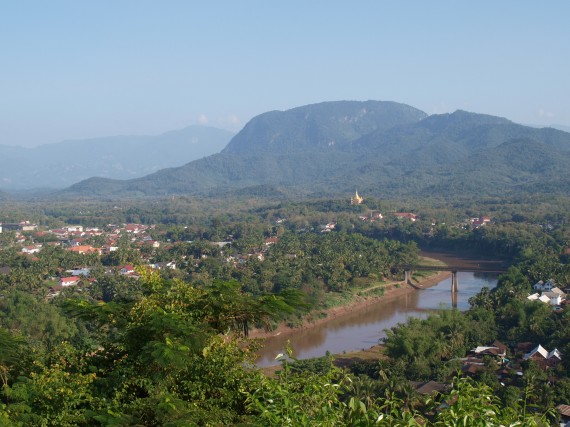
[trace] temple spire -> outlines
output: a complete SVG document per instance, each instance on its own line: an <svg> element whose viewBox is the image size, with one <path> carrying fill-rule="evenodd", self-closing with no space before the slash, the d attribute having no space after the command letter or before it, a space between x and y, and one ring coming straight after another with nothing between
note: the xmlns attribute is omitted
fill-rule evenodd
<svg viewBox="0 0 570 427"><path fill-rule="evenodd" d="M363 201L363 197L360 196L356 189L355 194L352 198L351 196L350 203L353 205L357 205L362 203Z"/></svg>

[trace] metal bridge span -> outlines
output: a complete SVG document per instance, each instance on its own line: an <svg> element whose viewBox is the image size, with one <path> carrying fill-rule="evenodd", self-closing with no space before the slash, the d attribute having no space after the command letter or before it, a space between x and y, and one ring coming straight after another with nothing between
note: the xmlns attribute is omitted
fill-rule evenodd
<svg viewBox="0 0 570 427"><path fill-rule="evenodd" d="M404 279L405 283L415 286L412 282L413 271L447 271L451 272L452 279L451 284L451 292L454 293L458 292L458 272L477 272L500 273L507 273L507 268L503 267L473 266L475 265L463 266L458 265L452 266L434 266L412 265L398 267L404 270Z"/></svg>

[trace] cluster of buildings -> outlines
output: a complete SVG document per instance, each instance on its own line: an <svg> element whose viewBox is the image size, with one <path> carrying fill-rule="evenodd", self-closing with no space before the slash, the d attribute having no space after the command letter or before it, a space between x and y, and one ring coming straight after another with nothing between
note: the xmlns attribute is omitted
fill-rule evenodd
<svg viewBox="0 0 570 427"><path fill-rule="evenodd" d="M118 241L127 234L129 242L141 245L150 245L155 248L160 247L160 243L155 240L146 232L153 227L140 224L109 225L105 231L97 227L86 227L79 225L70 225L45 231L37 231L37 225L24 221L8 229L16 231L16 244L23 244L30 241L30 236L23 235L23 231L31 231L31 240L35 243L22 246L21 252L25 254L36 254L45 246L60 246L71 252L82 254L96 253L101 255L112 252L118 249ZM88 244L92 239L101 236L101 245Z"/></svg>
<svg viewBox="0 0 570 427"><path fill-rule="evenodd" d="M475 375L481 371L486 369L487 363L486 358L490 358L498 362L500 366L504 366L508 362L507 355L507 346L499 341L495 340L490 346L478 346L470 351L468 355L463 360L463 365L462 369L463 373L471 376Z"/></svg>
<svg viewBox="0 0 570 427"><path fill-rule="evenodd" d="M229 255L224 258L224 262L233 266L238 267L242 266L252 259L260 261L264 261L265 257L271 246L277 244L279 241L279 237L273 236L265 239L264 243L262 247L250 252L236 255ZM222 247L232 243L230 242L213 242L214 245L217 245ZM288 257L290 256L286 255ZM297 256L293 255L295 257Z"/></svg>
<svg viewBox="0 0 570 427"><path fill-rule="evenodd" d="M32 223L29 221L22 221L18 223L4 223L0 222L0 234L4 231L33 231L37 229L37 225Z"/></svg>
<svg viewBox="0 0 570 427"><path fill-rule="evenodd" d="M491 218L487 216L476 217L470 218L468 222L472 228L479 228L491 223ZM402 220L407 220L414 222L419 219L419 215L409 212L393 212L389 215ZM365 221L373 222L384 218L380 212L374 211L370 211L365 215L359 215L360 220ZM361 205L365 199L356 191L354 195L350 197L350 205ZM432 220L432 225L435 225L435 220Z"/></svg>
<svg viewBox="0 0 570 427"><path fill-rule="evenodd" d="M563 355L557 348L549 351L539 344L537 345L529 342L519 343L512 348L501 342L496 340L488 346L479 346L471 350L465 357L460 359L463 363L462 371L465 376L476 377L486 371L491 370L501 384L505 386L520 380L524 375L524 368L529 362L533 362L538 368L546 372L557 367L563 361ZM431 395L436 392L448 392L451 386L446 383L433 381L423 382L417 382L411 381L410 383L417 393L424 395ZM570 405L560 405L556 408L561 417L561 426L570 426Z"/></svg>
<svg viewBox="0 0 570 427"><path fill-rule="evenodd" d="M530 295L526 298L531 301L538 301L555 307L559 307L564 304L566 304L566 293L557 287L552 280L548 280L546 283L541 280L533 285L533 290L538 291Z"/></svg>
<svg viewBox="0 0 570 427"><path fill-rule="evenodd" d="M359 218L360 220L365 221L373 222L384 219L384 217L381 212L377 211L370 211L365 215L360 215ZM398 219L403 220L408 220L414 222L420 217L416 214L408 212L394 212L390 214L390 215Z"/></svg>
<svg viewBox="0 0 570 427"><path fill-rule="evenodd" d="M469 218L469 219L462 223L462 227L475 229L486 226L492 222L490 217L481 215L483 216ZM358 216L361 221L373 222L384 219L384 216L379 211L370 210L365 214ZM392 212L387 214L401 220L407 220L413 222L417 221L420 217L416 214L409 212ZM350 205L359 205L364 202L364 198L356 191L354 195L350 197ZM436 220L432 218L432 226L436 226ZM570 255L570 247L568 252Z"/></svg>
<svg viewBox="0 0 570 427"><path fill-rule="evenodd" d="M375 211L370 211L368 214L359 216L362 221L368 221L373 222L378 220L383 219L383 215L379 212ZM415 214L407 212L395 212L391 215L400 219L406 219L415 222L419 217ZM354 195L350 197L350 205L359 205L363 203L364 199L356 190Z"/></svg>
<svg viewBox="0 0 570 427"><path fill-rule="evenodd" d="M23 221L8 228L15 231L15 244L20 246L20 252L29 255L38 254L45 246L56 246L61 247L68 251L80 254L95 254L104 255L119 250L119 242L126 237L128 242L135 247L163 248L168 249L172 247L173 243L155 240L148 232L156 227L142 224L125 224L121 225L109 224L103 229L96 227L87 227L80 225L67 225L63 227L50 229L45 231L37 231L38 226L27 221ZM241 255L243 259L254 257L262 258L268 247L278 242L278 237L273 236L266 239L262 246L252 253ZM174 262L149 264L149 266L159 269L164 268L173 268ZM209 242L214 246L222 248L232 244L231 238L229 241ZM329 222L321 227L322 231L331 231L336 227L336 222ZM282 223L286 219L278 219L276 223ZM94 244L94 238L97 238L98 244ZM32 233L22 233L28 231Z"/></svg>
<svg viewBox="0 0 570 427"><path fill-rule="evenodd" d="M14 245L20 245L20 253L34 257L46 247L51 246L60 247L67 251L78 254L91 254L104 255L119 250L119 240L126 239L132 244L141 248L146 245L152 248L158 248L161 244L150 236L149 232L153 227L141 224L129 224L117 225L109 224L104 230L97 227L85 227L81 225L67 225L63 227L46 230L38 230L38 226L28 221L22 221L18 223L2 223L2 232L13 231L15 235ZM52 286L53 293L57 294L64 288L77 285L83 280L88 280L91 269L84 267L60 273L57 285ZM175 263L171 262L148 264L152 268L160 269L165 268L175 268ZM118 268L120 274L135 276L133 266L122 266Z"/></svg>
<svg viewBox="0 0 570 427"><path fill-rule="evenodd" d="M513 375L518 376L523 376L523 371L522 364L526 361L533 361L540 369L545 370L556 367L562 360L562 353L556 348L549 351L544 348L541 344L537 345L529 342L519 343L513 348L512 355L508 355L509 349L506 345L497 340L488 346L479 346L472 350L463 360L463 366L462 371L468 375L474 375L483 370L488 366L488 360L494 360L499 368L495 371L498 377L502 382Z"/></svg>
<svg viewBox="0 0 570 427"><path fill-rule="evenodd" d="M481 217L470 218L470 222L473 228L479 228L484 226L490 223L492 219L486 216L479 216Z"/></svg>
<svg viewBox="0 0 570 427"><path fill-rule="evenodd" d="M167 250L173 248L175 244L155 240L149 233L154 227L141 224L108 225L103 229L96 227L86 227L79 225L69 225L44 231L38 231L36 226L24 220L16 230L15 226L10 229L16 231L15 244L20 245L20 253L34 257L46 246L58 246L67 251L79 254L89 254L106 255L118 250L120 241L126 238L133 249L140 250L146 246L150 251L140 251L144 261L143 253L151 253L150 249L162 247ZM79 267L72 270L62 271L57 278L57 283L50 287L51 297L56 296L64 289L91 281L90 276L92 268L87 267ZM225 263L238 267L253 259L263 261L270 246L278 242L278 237L274 236L266 239L261 247L250 253L228 255L224 257L221 251L222 259ZM138 276L133 265L128 264L111 268L107 268L105 272L109 274L117 273L126 277L137 278ZM147 259L145 264L147 268L158 270L177 269L176 261L154 262ZM216 246L221 249L232 244L231 240L221 242L210 242L212 246ZM336 223L332 222L323 226L323 231L329 231L335 228ZM190 260L197 266L203 259ZM206 254L201 258L207 258Z"/></svg>

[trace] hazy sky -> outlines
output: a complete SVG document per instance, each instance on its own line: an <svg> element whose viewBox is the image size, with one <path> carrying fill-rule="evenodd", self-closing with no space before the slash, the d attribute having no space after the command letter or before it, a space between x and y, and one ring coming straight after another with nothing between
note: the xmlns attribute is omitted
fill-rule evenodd
<svg viewBox="0 0 570 427"><path fill-rule="evenodd" d="M271 110L283 110L307 104L332 100L389 100L409 104L430 113L450 112L459 109L502 116L526 124L570 124L570 2L565 0L537 1L333 1L269 1L79 0L8 0L0 3L0 144L37 145L65 140L122 134L155 134L200 123L237 131L253 116Z"/></svg>

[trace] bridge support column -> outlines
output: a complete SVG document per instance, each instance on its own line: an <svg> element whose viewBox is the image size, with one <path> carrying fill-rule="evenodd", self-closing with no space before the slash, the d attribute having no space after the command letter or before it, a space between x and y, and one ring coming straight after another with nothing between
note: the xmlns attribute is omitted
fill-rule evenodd
<svg viewBox="0 0 570 427"><path fill-rule="evenodd" d="M453 293L459 292L458 291L458 278L457 271L452 271L451 291Z"/></svg>
<svg viewBox="0 0 570 427"><path fill-rule="evenodd" d="M412 284L412 270L406 269L404 271L404 282L407 284Z"/></svg>

